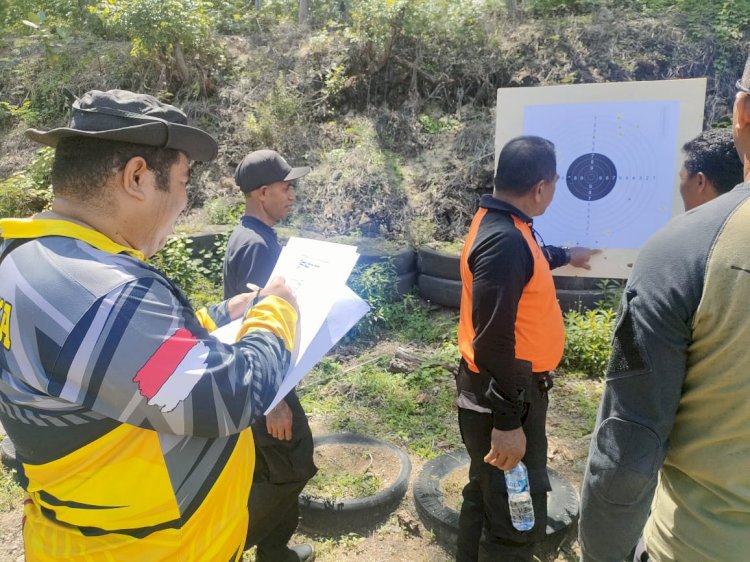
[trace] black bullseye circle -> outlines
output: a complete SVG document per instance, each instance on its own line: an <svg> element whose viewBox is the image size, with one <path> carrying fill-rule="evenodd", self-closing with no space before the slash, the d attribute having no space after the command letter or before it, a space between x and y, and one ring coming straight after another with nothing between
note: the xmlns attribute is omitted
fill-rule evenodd
<svg viewBox="0 0 750 562"><path fill-rule="evenodd" d="M576 158L569 167L566 176L567 189L577 198L586 201L593 201L601 199L609 194L615 186L617 179L617 171L613 162L607 157L598 153L590 153Z"/></svg>

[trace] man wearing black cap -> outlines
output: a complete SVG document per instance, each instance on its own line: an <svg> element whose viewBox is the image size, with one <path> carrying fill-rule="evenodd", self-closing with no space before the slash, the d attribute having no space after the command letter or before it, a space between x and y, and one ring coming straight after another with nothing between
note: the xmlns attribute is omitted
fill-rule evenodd
<svg viewBox="0 0 750 562"><path fill-rule="evenodd" d="M297 316L295 298L281 278L260 291L261 301L249 292L196 312L178 287L143 260L162 248L186 202L190 160L214 159L218 146L209 134L188 125L184 113L149 96L120 90L92 91L73 102L71 125L47 132L29 130L29 138L56 148L52 172L53 200L51 209L30 219L0 219L0 421L15 444L21 482L29 497L24 506L25 559L29 561L74 560L224 561L241 559L248 525L247 501L255 452L250 425L271 402L287 370L294 342ZM207 332L237 318L244 318L236 344L225 346Z"/></svg>
<svg viewBox="0 0 750 562"><path fill-rule="evenodd" d="M747 316L750 299L750 246L748 240L750 217L750 57L734 99L733 125L734 143L743 166L745 183L673 219L652 237L640 251L624 292L613 338L613 348L582 487L579 538L583 562L621 562L637 543L635 561L703 561L744 562L750 558L750 375L750 323Z"/></svg>
<svg viewBox="0 0 750 562"><path fill-rule="evenodd" d="M311 172L309 167L292 168L277 152L270 150L258 150L247 155L236 169L235 180L245 198L245 213L229 238L224 264L224 297L228 298L247 290L247 283L262 286L267 282L281 251L273 226L289 214L295 198L293 182Z"/></svg>
<svg viewBox="0 0 750 562"><path fill-rule="evenodd" d="M310 544L287 546L298 524L298 497L306 483L317 471L313 461L313 442L306 416L293 390L265 417L253 424L256 452L256 463L249 505L250 519L246 547L257 545L256 562L286 562L309 561L315 557ZM236 169L235 180L245 197L245 213L229 238L224 264L224 294L226 299L247 290L247 284L263 286L267 281L282 250L272 227L287 216L294 202L293 182L310 172L310 167L292 168L277 152L270 150L258 150L247 155Z"/></svg>

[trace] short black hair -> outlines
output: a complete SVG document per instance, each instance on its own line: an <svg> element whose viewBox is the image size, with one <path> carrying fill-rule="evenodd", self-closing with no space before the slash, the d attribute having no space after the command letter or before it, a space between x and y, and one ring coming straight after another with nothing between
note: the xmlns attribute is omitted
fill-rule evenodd
<svg viewBox="0 0 750 562"><path fill-rule="evenodd" d="M556 160L554 144L549 140L536 136L519 136L509 141L500 152L494 182L495 190L515 193L522 196L541 180L552 180L556 174Z"/></svg>
<svg viewBox="0 0 750 562"><path fill-rule="evenodd" d="M690 178L701 171L719 193L725 193L743 181L743 167L736 150L731 131L727 129L714 129L705 131L684 145L682 149L685 154L684 166Z"/></svg>
<svg viewBox="0 0 750 562"><path fill-rule="evenodd" d="M89 200L93 198L102 198L101 189L112 175L123 169L129 160L139 156L143 158L156 177L157 188L163 191L169 191L169 169L179 159L179 150L101 139L75 136L61 139L57 145L53 162L51 178L54 194L79 200Z"/></svg>

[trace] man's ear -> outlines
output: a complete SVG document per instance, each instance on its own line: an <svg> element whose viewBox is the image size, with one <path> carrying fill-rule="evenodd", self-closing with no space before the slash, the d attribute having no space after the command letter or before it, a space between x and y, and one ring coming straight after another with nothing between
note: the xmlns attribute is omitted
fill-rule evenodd
<svg viewBox="0 0 750 562"><path fill-rule="evenodd" d="M148 166L144 158L137 156L130 159L120 173L123 189L126 194L139 200L144 200L146 195L144 189L146 179L146 175L153 172L149 170Z"/></svg>
<svg viewBox="0 0 750 562"><path fill-rule="evenodd" d="M698 172L695 174L695 178L697 189L702 192L708 188L710 183L707 178L703 172Z"/></svg>
<svg viewBox="0 0 750 562"><path fill-rule="evenodd" d="M738 128L742 129L750 125L750 95L740 92L736 95L735 104L735 124Z"/></svg>
<svg viewBox="0 0 750 562"><path fill-rule="evenodd" d="M543 196L545 180L541 180L533 186L532 190L534 194L534 200L538 202L542 200Z"/></svg>

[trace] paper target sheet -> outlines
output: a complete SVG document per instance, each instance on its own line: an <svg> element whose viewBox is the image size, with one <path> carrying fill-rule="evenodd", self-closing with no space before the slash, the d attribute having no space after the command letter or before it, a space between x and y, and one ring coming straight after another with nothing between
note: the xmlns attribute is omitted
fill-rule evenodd
<svg viewBox="0 0 750 562"><path fill-rule="evenodd" d="M557 245L637 249L672 217L672 188L674 181L674 148L677 144L679 105L677 101L643 101L635 102L546 105L526 106L523 134L544 136L555 143L560 177L553 202L545 213L535 220L535 226L547 243Z"/></svg>
<svg viewBox="0 0 750 562"><path fill-rule="evenodd" d="M555 270L555 275L627 278L640 249L647 240L673 217L684 211L679 192L679 172L683 159L681 146L702 132L706 79L588 84L523 88L503 88L498 90L495 141L495 164L502 146L518 135L538 135L555 143L559 179L553 201L544 214L534 219L534 225L546 244L562 246L582 246L603 249L602 253L592 258L590 271L566 267Z"/></svg>

